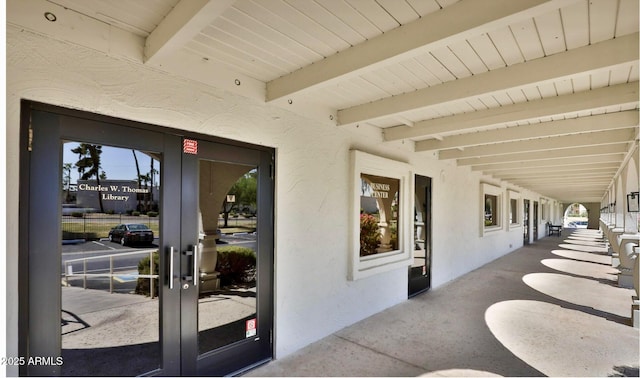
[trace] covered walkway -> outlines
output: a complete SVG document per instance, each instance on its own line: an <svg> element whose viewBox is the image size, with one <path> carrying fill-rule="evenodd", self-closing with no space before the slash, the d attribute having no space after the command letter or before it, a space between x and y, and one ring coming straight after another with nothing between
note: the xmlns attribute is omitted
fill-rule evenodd
<svg viewBox="0 0 640 378"><path fill-rule="evenodd" d="M550 236L519 249L460 278L361 321L302 349L293 354L250 371L246 376L546 376L638 376L639 331L631 326L631 305L633 290L616 286L616 275L598 230L565 229L560 237Z"/></svg>

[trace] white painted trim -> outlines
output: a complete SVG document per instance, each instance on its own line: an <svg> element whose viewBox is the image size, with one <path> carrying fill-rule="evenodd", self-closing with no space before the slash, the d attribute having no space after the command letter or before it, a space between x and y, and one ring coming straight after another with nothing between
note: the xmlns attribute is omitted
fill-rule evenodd
<svg viewBox="0 0 640 378"><path fill-rule="evenodd" d="M521 195L519 192L512 190L507 190L507 200L506 202L508 206L506 210L507 214L506 221L507 219L507 230L520 229L522 228L523 210L522 212L523 205L522 207ZM516 200L516 219L514 223L508 222L510 217L511 205L511 200Z"/></svg>
<svg viewBox="0 0 640 378"><path fill-rule="evenodd" d="M504 192L500 187L486 183L481 183L480 198L480 231L481 229L480 236L482 237L492 233L500 231L504 229L504 225L506 222L504 218ZM485 203L485 195L492 195L497 197L497 208L495 212L498 221L498 225L490 226L485 226L485 215L484 211Z"/></svg>

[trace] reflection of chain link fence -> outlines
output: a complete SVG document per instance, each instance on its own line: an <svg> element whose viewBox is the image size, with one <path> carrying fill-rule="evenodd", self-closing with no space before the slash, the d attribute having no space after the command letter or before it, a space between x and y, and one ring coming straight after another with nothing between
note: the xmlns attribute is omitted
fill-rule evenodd
<svg viewBox="0 0 640 378"><path fill-rule="evenodd" d="M156 238L159 234L159 217L155 216L142 215L138 216L133 215L121 214L85 213L69 215L62 215L62 236L63 240L85 239L90 240L97 240L103 238L107 238L110 230L119 224L128 223L133 223L144 224L154 231Z"/></svg>

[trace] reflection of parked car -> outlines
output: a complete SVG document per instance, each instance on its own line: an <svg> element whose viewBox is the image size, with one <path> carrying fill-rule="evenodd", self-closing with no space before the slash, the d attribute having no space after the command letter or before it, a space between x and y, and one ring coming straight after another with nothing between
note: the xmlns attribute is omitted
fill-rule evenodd
<svg viewBox="0 0 640 378"><path fill-rule="evenodd" d="M111 242L119 242L123 245L139 243L144 244L152 244L154 237L153 231L143 224L120 224L109 231L108 237Z"/></svg>

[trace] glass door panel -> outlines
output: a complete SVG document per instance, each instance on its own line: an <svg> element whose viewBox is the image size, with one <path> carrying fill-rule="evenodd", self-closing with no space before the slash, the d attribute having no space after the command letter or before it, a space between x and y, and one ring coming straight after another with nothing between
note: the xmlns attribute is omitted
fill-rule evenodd
<svg viewBox="0 0 640 378"><path fill-rule="evenodd" d="M414 249L413 253L414 257L412 265L409 268L409 297L430 289L431 279L431 223L432 219L431 210L431 178L419 175L415 175L415 198L414 221Z"/></svg>
<svg viewBox="0 0 640 378"><path fill-rule="evenodd" d="M159 154L139 150L67 141L62 144L63 156L61 210L61 304L61 343L62 355L61 376L107 376L138 375L159 369L161 365L160 348L159 270L160 266L158 250L160 216L158 199L160 195L159 176L160 167Z"/></svg>
<svg viewBox="0 0 640 378"><path fill-rule="evenodd" d="M523 202L523 244L525 245L529 244L530 240L529 235L529 219L530 201L526 199Z"/></svg>
<svg viewBox="0 0 640 378"><path fill-rule="evenodd" d="M199 227L199 272L200 276L198 306L198 353L201 355L218 348L255 336L257 332L256 286L257 282L257 255L256 251L257 231L257 167L206 160L199 160Z"/></svg>
<svg viewBox="0 0 640 378"><path fill-rule="evenodd" d="M195 371L185 370L183 374L197 375L202 374L229 375L271 356L271 344L269 334L271 328L272 236L272 211L262 211L272 207L272 181L270 177L270 155L255 150L203 141L186 140L184 144L192 147L183 156L183 248L187 257L183 260L187 269L183 269L182 302L183 320L182 324L183 342L191 352L183 353L183 366L190 366L192 360L198 360ZM197 333L195 338L190 337L192 326ZM195 341L196 345L192 350L190 344Z"/></svg>

